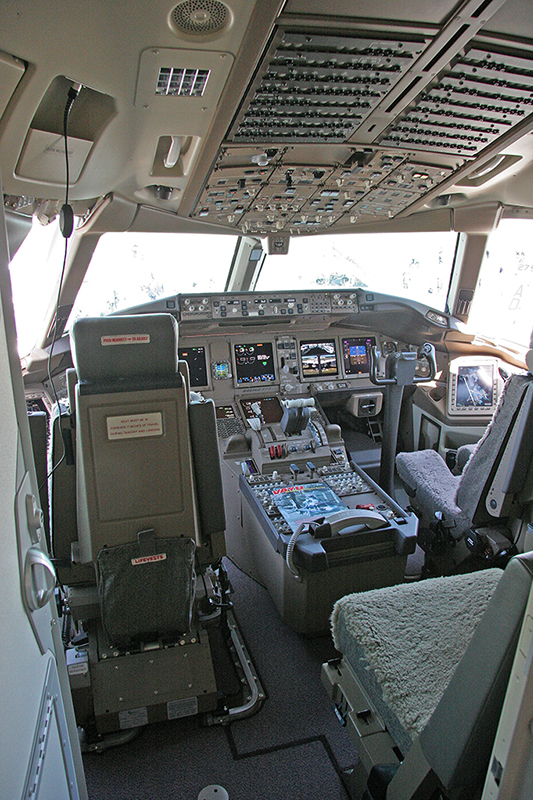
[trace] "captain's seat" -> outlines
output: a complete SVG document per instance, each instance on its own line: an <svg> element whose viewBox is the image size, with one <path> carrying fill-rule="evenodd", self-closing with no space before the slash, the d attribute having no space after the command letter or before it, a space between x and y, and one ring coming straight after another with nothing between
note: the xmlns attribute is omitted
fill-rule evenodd
<svg viewBox="0 0 533 800"><path fill-rule="evenodd" d="M73 543L73 562L95 567L97 590L83 585L71 587L69 598L73 616L84 619L89 634L88 663L96 729L100 734L216 708L217 693L209 641L197 615L196 571L217 563L224 554L224 510L213 402L200 398L190 401L187 367L178 360L178 324L170 314L85 318L75 322L71 336L77 378L70 403L76 426L77 542ZM209 591L209 581L202 577L201 592ZM95 601L91 611L91 590Z"/></svg>

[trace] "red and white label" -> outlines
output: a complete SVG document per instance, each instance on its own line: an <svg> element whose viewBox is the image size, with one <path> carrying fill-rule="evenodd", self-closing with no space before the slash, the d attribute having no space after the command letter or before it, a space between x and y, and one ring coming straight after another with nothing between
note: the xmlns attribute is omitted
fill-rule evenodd
<svg viewBox="0 0 533 800"><path fill-rule="evenodd" d="M139 438L159 436L163 434L162 416L161 412L154 412L150 413L109 417L106 419L108 440Z"/></svg>
<svg viewBox="0 0 533 800"><path fill-rule="evenodd" d="M148 344L150 341L150 335L146 334L134 334L130 335L126 334L120 335L110 335L101 337L101 342L102 346L137 344Z"/></svg>
<svg viewBox="0 0 533 800"><path fill-rule="evenodd" d="M153 555L140 557L131 559L131 565L140 565L155 562L166 560L166 553L161 553Z"/></svg>

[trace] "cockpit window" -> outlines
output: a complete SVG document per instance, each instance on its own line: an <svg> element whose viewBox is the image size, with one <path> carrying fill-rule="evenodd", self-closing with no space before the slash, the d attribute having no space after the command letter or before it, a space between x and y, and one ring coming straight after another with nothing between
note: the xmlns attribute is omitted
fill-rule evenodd
<svg viewBox="0 0 533 800"><path fill-rule="evenodd" d="M469 330L497 342L506 342L523 347L528 347L533 324L532 317L533 299L533 220L515 219L503 219L489 237L468 322Z"/></svg>
<svg viewBox="0 0 533 800"><path fill-rule="evenodd" d="M19 354L23 356L30 352L42 331L49 305L57 300L53 293L57 295L58 285L63 262L65 241L60 232L57 220L46 226L34 219L31 229L10 263L10 274L16 323Z"/></svg>
<svg viewBox="0 0 533 800"><path fill-rule="evenodd" d="M256 286L257 290L337 288L367 287L376 291L412 299L441 311L445 310L451 272L453 265L457 234L449 232L423 233L330 235L291 239L288 255L269 255L264 263Z"/></svg>
<svg viewBox="0 0 533 800"><path fill-rule="evenodd" d="M69 328L78 317L105 315L182 292L216 292L223 291L237 241L235 236L161 233L106 233L99 241L69 319Z"/></svg>

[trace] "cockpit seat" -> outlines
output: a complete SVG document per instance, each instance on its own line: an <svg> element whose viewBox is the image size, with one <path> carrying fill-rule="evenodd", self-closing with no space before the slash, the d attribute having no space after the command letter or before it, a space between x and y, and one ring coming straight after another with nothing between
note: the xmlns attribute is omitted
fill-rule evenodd
<svg viewBox="0 0 533 800"><path fill-rule="evenodd" d="M533 552L512 558L504 571L494 568L473 573L431 579L347 596L336 602L332 617L333 638L342 658L323 666L323 680L356 746L360 759L358 768L346 778L353 797L403 799L432 796L439 788L445 797L472 797L484 779L521 627L533 580ZM368 775L384 783L375 795L364 789Z"/></svg>
<svg viewBox="0 0 533 800"><path fill-rule="evenodd" d="M71 407L75 436L77 513L75 525L67 529L78 537L70 543L74 570L63 570L75 580L68 588L72 615L88 630L91 691L97 730L102 734L155 721L214 709L218 701L208 633L203 627L199 604L214 612L213 598L218 598L215 572L224 553L225 519L213 401L190 395L187 366L178 361L178 326L169 313L80 319L75 323L71 336L76 375L70 378ZM94 579L80 584L80 566ZM67 544L56 530L65 557ZM196 574L201 570L202 580L197 587Z"/></svg>
<svg viewBox="0 0 533 800"><path fill-rule="evenodd" d="M533 449L531 430L533 423L533 377L529 373L510 376L504 387L494 417L468 459L461 474L454 476L438 452L431 450L399 453L396 457L397 472L410 498L410 503L420 517L422 529L438 525L454 540L460 540L473 526L505 518L516 505L526 480Z"/></svg>

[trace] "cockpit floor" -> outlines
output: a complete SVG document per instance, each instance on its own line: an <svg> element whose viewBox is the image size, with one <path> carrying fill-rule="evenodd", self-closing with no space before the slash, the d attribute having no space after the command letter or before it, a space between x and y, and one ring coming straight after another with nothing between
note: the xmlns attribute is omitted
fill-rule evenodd
<svg viewBox="0 0 533 800"><path fill-rule="evenodd" d="M224 786L231 800L316 800L347 800L340 776L341 770L353 766L356 756L354 748L334 714L332 705L320 680L321 663L337 655L329 635L310 639L293 632L280 618L266 590L227 560L228 573L234 588L234 612L266 693L266 699L260 711L252 717L234 722L228 726L202 727L196 717L147 726L133 742L99 753L88 753L84 757L89 800L195 800L204 786L215 784Z"/></svg>

